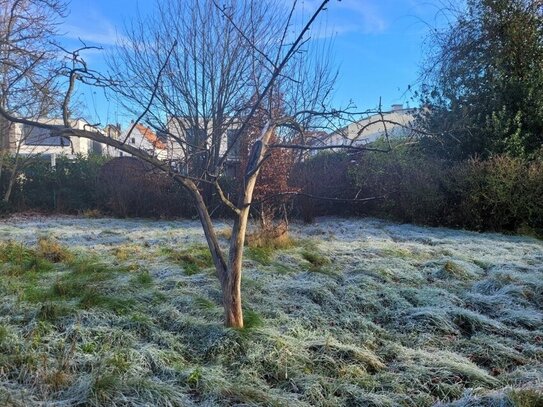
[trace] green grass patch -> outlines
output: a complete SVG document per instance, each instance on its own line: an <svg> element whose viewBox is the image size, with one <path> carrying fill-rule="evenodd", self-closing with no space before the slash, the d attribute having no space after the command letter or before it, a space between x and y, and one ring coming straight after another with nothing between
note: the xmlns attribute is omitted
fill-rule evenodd
<svg viewBox="0 0 543 407"><path fill-rule="evenodd" d="M331 273L328 267L331 263L331 260L326 256L317 251L314 247L313 249L304 249L301 253L303 259L309 263L308 270L314 272L318 272L327 274Z"/></svg>
<svg viewBox="0 0 543 407"><path fill-rule="evenodd" d="M511 391L508 395L513 403L514 407L536 407L543 406L543 391L534 389L519 389Z"/></svg>
<svg viewBox="0 0 543 407"><path fill-rule="evenodd" d="M151 286L153 282L153 279L149 271L145 270L140 272L135 276L134 281L135 283L140 285L143 286Z"/></svg>
<svg viewBox="0 0 543 407"><path fill-rule="evenodd" d="M21 265L34 258L37 257L36 251L29 248L21 243L11 241L0 243L0 261L4 263L11 263L15 265Z"/></svg>
<svg viewBox="0 0 543 407"><path fill-rule="evenodd" d="M213 266L213 262L211 254L208 247L204 245L194 245L186 249L180 250L169 248L162 248L161 250L162 254L166 255L170 260L181 266L185 274L190 276L198 273L205 269Z"/></svg>
<svg viewBox="0 0 543 407"><path fill-rule="evenodd" d="M44 321L55 322L60 318L68 315L72 313L72 309L67 305L63 303L55 302L45 302L41 307L37 315L40 320Z"/></svg>
<svg viewBox="0 0 543 407"><path fill-rule="evenodd" d="M441 270L439 270L436 274L437 277L443 279L450 279L450 278L462 280L466 280L473 276L461 266L453 261L449 260L446 261Z"/></svg>
<svg viewBox="0 0 543 407"><path fill-rule="evenodd" d="M211 310L216 308L217 307L215 303L206 298L197 296L199 297L194 298L194 301L198 308L202 309L203 310Z"/></svg>
<svg viewBox="0 0 543 407"><path fill-rule="evenodd" d="M119 375L115 372L104 372L95 376L95 377L91 387L91 397L100 403L106 403L112 399L117 390L121 383L121 379Z"/></svg>
<svg viewBox="0 0 543 407"><path fill-rule="evenodd" d="M299 246L303 243L291 238L288 234L286 230L281 233L277 234L273 230L259 231L247 236L247 251L246 251L248 258L266 266L272 265L274 255L277 251L290 249Z"/></svg>
<svg viewBox="0 0 543 407"><path fill-rule="evenodd" d="M244 329L244 330L253 329L261 327L264 325L264 321L261 315L255 311L250 309L246 309L243 311Z"/></svg>
<svg viewBox="0 0 543 407"><path fill-rule="evenodd" d="M247 254L248 258L257 262L263 265L267 266L272 264L272 260L275 249L268 247L249 247L247 250Z"/></svg>
<svg viewBox="0 0 543 407"><path fill-rule="evenodd" d="M136 303L134 299L127 298L123 298L113 295L107 295L101 294L91 289L87 289L82 296L79 303L79 306L85 309L100 308L112 311L120 315L126 314L133 309Z"/></svg>
<svg viewBox="0 0 543 407"><path fill-rule="evenodd" d="M66 262L73 259L73 255L66 247L62 246L59 242L54 239L50 237L43 236L38 238L37 246L38 246L37 252L40 257L44 259L48 260L54 263Z"/></svg>
<svg viewBox="0 0 543 407"><path fill-rule="evenodd" d="M83 275L100 274L104 274L110 272L120 271L121 270L105 263L100 259L94 255L80 255L71 259L66 263L73 272Z"/></svg>
<svg viewBox="0 0 543 407"><path fill-rule="evenodd" d="M10 242L6 242L4 243L0 243L0 263L5 263L6 265L3 269L4 273L8 275L15 276L22 275L27 272L34 272L38 273L51 271L54 265L37 251L26 246L20 243Z"/></svg>

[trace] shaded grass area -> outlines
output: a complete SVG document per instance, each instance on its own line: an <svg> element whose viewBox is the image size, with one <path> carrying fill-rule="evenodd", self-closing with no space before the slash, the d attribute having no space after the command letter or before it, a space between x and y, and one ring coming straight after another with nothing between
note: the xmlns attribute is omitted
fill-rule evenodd
<svg viewBox="0 0 543 407"><path fill-rule="evenodd" d="M541 405L543 375L542 266L526 264L541 255L541 244L525 244L521 257L475 256L463 249L455 252L453 244L442 247L434 240L414 245L412 237L403 242L398 239L349 240L341 236L324 240L305 236L293 238L296 243L283 247L259 247L266 255L247 247L248 260L243 282L246 328L238 331L222 327L221 296L209 256L201 245L161 245L161 249L136 243L98 255L91 249L69 249L50 237L32 246L13 241L0 243L1 294L4 300L0 307L0 405L178 406L204 405L327 406L537 406ZM134 267L134 253L147 260ZM174 265L176 273L162 274Z"/></svg>

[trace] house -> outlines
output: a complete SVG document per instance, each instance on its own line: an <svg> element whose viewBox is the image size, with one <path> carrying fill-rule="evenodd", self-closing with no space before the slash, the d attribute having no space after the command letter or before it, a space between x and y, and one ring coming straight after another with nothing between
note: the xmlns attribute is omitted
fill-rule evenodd
<svg viewBox="0 0 543 407"><path fill-rule="evenodd" d="M104 127L103 131L104 135L111 138L115 140L119 140L122 133L120 124L109 124ZM121 152L116 148L106 144L102 151L102 155L109 157L119 157Z"/></svg>
<svg viewBox="0 0 543 407"><path fill-rule="evenodd" d="M61 135L59 131L41 128L30 125L18 123L11 123L9 127L8 138L9 151L14 154L17 152L22 155L63 155L71 157L78 155L87 156L92 153L101 154L105 146L100 143L84 138L75 136L68 137ZM96 130L83 120L71 120L71 127L80 130ZM50 125L64 126L63 119L38 118L38 122Z"/></svg>
<svg viewBox="0 0 543 407"><path fill-rule="evenodd" d="M400 104L392 105L392 109L386 112L371 114L361 120L352 123L320 139L315 145L329 146L336 145L340 146L347 145L362 146L373 142L388 135L389 139L395 139L406 138L412 136L417 112L417 109L409 108L405 108Z"/></svg>
<svg viewBox="0 0 543 407"><path fill-rule="evenodd" d="M168 136L164 139L168 147L168 158L173 164L188 165L187 161L197 162L199 158L211 153L216 153L218 158L227 154L225 164L227 174L233 173L236 169L241 159L241 146L242 142L238 138L238 131L241 126L241 121L230 119L226 120L226 128L221 131L219 135L218 149L210 152L213 135L213 127L208 123L206 124L202 118L197 120L186 118L176 117L172 117L168 120L167 129ZM185 168L179 168L180 171L188 170Z"/></svg>
<svg viewBox="0 0 543 407"><path fill-rule="evenodd" d="M169 157L168 143L164 140L158 137L156 133L148 127L141 124L132 122L130 126L123 132L118 135L118 140L123 141L128 145L144 151L151 155L152 155L161 160L167 160ZM117 150L112 152L111 156L117 157L124 156L130 156L130 154Z"/></svg>

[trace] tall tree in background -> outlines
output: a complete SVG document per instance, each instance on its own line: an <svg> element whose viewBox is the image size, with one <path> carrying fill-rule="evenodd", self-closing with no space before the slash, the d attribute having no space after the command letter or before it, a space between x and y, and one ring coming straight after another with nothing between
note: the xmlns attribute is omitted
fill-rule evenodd
<svg viewBox="0 0 543 407"><path fill-rule="evenodd" d="M429 108L423 119L424 126L435 135L423 139L422 144L430 151L446 157L460 159L476 155L486 157L494 153L506 153L517 156L528 157L542 147L543 139L543 3L539 0L468 0L466 7L450 11L452 22L443 30L435 32L431 39L431 52L426 63L423 75L422 100Z"/></svg>
<svg viewBox="0 0 543 407"><path fill-rule="evenodd" d="M50 112L55 108L60 111L58 102L60 95L58 78L60 74L55 43L55 38L59 24L66 12L66 2L62 0L0 0L0 107L8 112L23 117L31 117L35 119ZM9 181L6 190L2 191L2 201L9 201L10 195L17 172L20 158L18 153L20 145L9 138L11 123L0 118L0 178L3 171L8 172ZM13 156L8 159L11 149Z"/></svg>

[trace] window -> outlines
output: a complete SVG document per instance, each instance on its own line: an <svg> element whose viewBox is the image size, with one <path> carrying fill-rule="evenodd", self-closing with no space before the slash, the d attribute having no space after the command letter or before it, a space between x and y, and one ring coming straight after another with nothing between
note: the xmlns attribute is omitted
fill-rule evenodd
<svg viewBox="0 0 543 407"><path fill-rule="evenodd" d="M227 139L228 157L231 158L239 158L240 156L240 150L241 140L238 140L238 129L228 129L227 132Z"/></svg>
<svg viewBox="0 0 543 407"><path fill-rule="evenodd" d="M131 138L131 143L134 144L135 144L136 141L134 137Z"/></svg>
<svg viewBox="0 0 543 407"><path fill-rule="evenodd" d="M206 130L196 127L192 127L187 129L186 136L186 141L188 144L188 151L193 154L198 147L202 148L205 143L206 135Z"/></svg>
<svg viewBox="0 0 543 407"><path fill-rule="evenodd" d="M70 141L69 137L63 136L58 132L51 130L38 128L33 126L24 125L23 130L24 143L27 145L42 146L55 146L66 147L70 146Z"/></svg>

